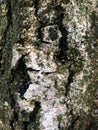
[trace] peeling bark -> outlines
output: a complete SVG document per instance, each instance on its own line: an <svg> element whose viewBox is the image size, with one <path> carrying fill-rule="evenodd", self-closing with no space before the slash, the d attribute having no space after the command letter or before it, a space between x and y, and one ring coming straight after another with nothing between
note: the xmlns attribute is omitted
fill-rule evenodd
<svg viewBox="0 0 98 130"><path fill-rule="evenodd" d="M11 0L1 0L0 3L0 77L0 89L1 87L0 96L0 129L3 130L71 130L97 130L98 116L98 112L97 108L98 106L97 95L97 68L98 56L97 52L98 47L97 42L97 27L98 19L97 17L98 9L96 0L81 0L83 1L77 0L33 0L19 0L15 1Z"/></svg>

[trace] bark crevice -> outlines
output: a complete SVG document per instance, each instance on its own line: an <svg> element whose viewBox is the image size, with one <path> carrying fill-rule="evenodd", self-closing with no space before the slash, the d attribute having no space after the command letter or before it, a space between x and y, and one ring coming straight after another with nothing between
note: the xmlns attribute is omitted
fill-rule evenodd
<svg viewBox="0 0 98 130"><path fill-rule="evenodd" d="M4 33L4 36L3 36L6 42L7 42L8 33L11 28L9 27L11 27L13 23L12 16L12 12L11 1L9 0L7 0L7 5L6 3L8 10L6 15L7 19L7 26Z"/></svg>
<svg viewBox="0 0 98 130"><path fill-rule="evenodd" d="M65 96L67 96L70 90L70 85L73 81L73 79L76 73L72 70L69 71L68 81L66 85L65 84L66 93L65 91Z"/></svg>

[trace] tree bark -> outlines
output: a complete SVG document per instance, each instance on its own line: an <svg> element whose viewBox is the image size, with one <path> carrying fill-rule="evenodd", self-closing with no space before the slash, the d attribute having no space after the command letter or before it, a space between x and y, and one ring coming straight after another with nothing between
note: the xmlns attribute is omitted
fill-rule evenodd
<svg viewBox="0 0 98 130"><path fill-rule="evenodd" d="M1 0L0 3L0 130L97 130L98 112L97 108L98 106L97 94L97 89L98 77L97 73L98 53L98 33L98 15L97 17L98 9L98 2L95 0L28 0Z"/></svg>

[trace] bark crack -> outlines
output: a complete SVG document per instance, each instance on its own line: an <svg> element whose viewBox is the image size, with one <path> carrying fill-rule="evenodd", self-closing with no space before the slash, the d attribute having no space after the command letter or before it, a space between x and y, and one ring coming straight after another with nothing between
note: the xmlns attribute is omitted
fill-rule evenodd
<svg viewBox="0 0 98 130"><path fill-rule="evenodd" d="M2 64L2 47L0 50L0 68L1 70ZM1 72L2 71L0 71L0 72Z"/></svg>
<svg viewBox="0 0 98 130"><path fill-rule="evenodd" d="M75 117L72 113L72 119L71 126L67 129L70 130L75 130L77 121L79 121L79 116Z"/></svg>
<svg viewBox="0 0 98 130"><path fill-rule="evenodd" d="M35 11L35 16L37 16L39 3L39 0L33 0Z"/></svg>
<svg viewBox="0 0 98 130"><path fill-rule="evenodd" d="M18 84L15 86L18 86L18 88L16 88L19 93L20 93L20 97L23 98L24 93L25 93L29 86L30 81L31 82L29 77L27 73L27 69L25 63L24 64L25 60L24 62L24 56L22 56L19 60L17 64L15 69L11 71L13 76L13 80L19 80L19 76L21 80L22 81L17 81ZM13 75L17 74L16 73L18 74L17 77Z"/></svg>
<svg viewBox="0 0 98 130"><path fill-rule="evenodd" d="M7 0L7 6L8 10L6 15L7 17L7 23L8 21L7 26L4 33L4 39L7 40L8 34L6 33L8 33L10 28L12 25L12 12L11 1L9 0Z"/></svg>
<svg viewBox="0 0 98 130"><path fill-rule="evenodd" d="M75 77L75 73L72 69L71 71L69 71L68 81L66 85L65 84L66 93L65 91L65 96L67 96L70 90L70 85L73 81L74 75Z"/></svg>
<svg viewBox="0 0 98 130"><path fill-rule="evenodd" d="M56 56L59 61L62 61L60 62L64 64L66 60L67 62L67 56L66 51L68 50L68 46L67 39L68 32L64 26L63 28L63 24L62 24L64 16L64 12L63 8L59 5L55 7L55 9L57 13L58 20L57 24L59 28L59 30L60 30L62 35L59 46L60 50L59 54Z"/></svg>

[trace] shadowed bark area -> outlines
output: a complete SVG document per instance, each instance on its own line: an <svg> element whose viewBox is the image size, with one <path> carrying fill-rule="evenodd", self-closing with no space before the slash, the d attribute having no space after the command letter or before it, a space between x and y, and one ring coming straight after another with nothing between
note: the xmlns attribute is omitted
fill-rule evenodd
<svg viewBox="0 0 98 130"><path fill-rule="evenodd" d="M97 70L98 56L98 38L97 33L98 29L98 3L94 0L81 0L83 1L77 0L31 0L16 0L18 1L10 0L1 0L0 3L0 130L97 130L98 126L98 90L97 86L98 82L98 74Z"/></svg>

